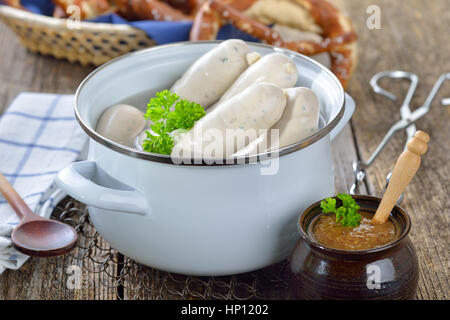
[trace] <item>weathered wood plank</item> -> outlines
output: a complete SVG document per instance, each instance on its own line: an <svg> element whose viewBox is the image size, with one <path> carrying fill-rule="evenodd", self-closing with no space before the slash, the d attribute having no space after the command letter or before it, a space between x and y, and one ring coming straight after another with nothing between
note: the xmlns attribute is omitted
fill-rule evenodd
<svg viewBox="0 0 450 320"><path fill-rule="evenodd" d="M354 181L354 174L352 168L352 161L358 159L357 149L356 148L353 135L351 128L351 124L349 124L338 134L332 144L332 152L335 174L335 185L336 193L340 193L343 192L348 193ZM362 183L359 189L359 193L363 194L367 194L366 184Z"/></svg>
<svg viewBox="0 0 450 320"><path fill-rule="evenodd" d="M365 0L363 1L346 1L345 4L359 34L359 63L348 89L358 105L357 110L353 118L353 125L359 152L364 160L368 158L391 125L400 118L398 109L400 101L395 103L372 93L368 84L371 76L377 72L385 70L398 69L415 72L420 78L419 86L411 106L415 108L423 103L434 82L442 72L450 72L448 29L450 22L450 8L446 0L427 1L423 0L409 1ZM418 299L448 299L450 290L449 281L449 209L450 205L448 185L449 135L448 124L449 108L438 105L441 98L450 96L450 87L447 82L432 105L430 113L417 122L417 128L424 130L431 135L429 152L423 158L422 167L406 191L402 205L411 216L413 224L411 237L417 249L421 272ZM381 195L384 188L386 174L391 170L405 143L405 133L397 133L367 173L374 194ZM366 7L375 4L381 8L382 30L369 30L366 26ZM395 82L386 80L382 84L403 98L407 84L391 84Z"/></svg>

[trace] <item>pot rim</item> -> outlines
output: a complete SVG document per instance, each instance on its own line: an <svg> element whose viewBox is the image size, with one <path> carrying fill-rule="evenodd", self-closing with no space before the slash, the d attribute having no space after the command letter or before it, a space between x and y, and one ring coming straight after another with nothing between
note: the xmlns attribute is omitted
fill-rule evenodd
<svg viewBox="0 0 450 320"><path fill-rule="evenodd" d="M390 249L396 246L407 237L411 228L411 221L409 216L404 209L397 205L395 205L392 211L396 211L404 218L405 222L402 233L393 241L385 245L371 249L355 250L349 250L332 248L324 246L313 240L303 228L302 223L303 218L315 208L319 206L323 199L314 203L303 212L298 220L297 226L300 234L300 237L309 244L309 245L329 254L358 256L382 252ZM351 195L356 201L361 200L367 200L378 204L381 202L381 198L368 195Z"/></svg>
<svg viewBox="0 0 450 320"><path fill-rule="evenodd" d="M166 164L196 166L217 166L256 163L276 157L280 157L300 150L318 141L330 133L333 128L338 124L344 115L346 98L344 90L340 82L332 72L313 59L301 54L287 49L275 47L267 44L252 42L250 45L265 48L269 48L279 52L297 56L302 58L315 65L328 74L337 84L342 97L340 112L323 128L311 136L295 143L273 150L249 156L243 156L221 159L204 159L200 162L192 159L188 162L183 159L161 154L145 152L119 144L102 136L88 126L82 118L78 111L78 102L80 94L91 78L111 64L115 63L120 60L129 58L136 55L145 54L157 50L173 47L182 47L188 45L196 45L208 43L219 43L223 41L219 40L213 40L211 41L186 41L157 46L132 52L113 59L105 63L94 70L84 79L76 90L74 102L74 110L75 116L78 122L87 135L94 140L110 149L132 157Z"/></svg>

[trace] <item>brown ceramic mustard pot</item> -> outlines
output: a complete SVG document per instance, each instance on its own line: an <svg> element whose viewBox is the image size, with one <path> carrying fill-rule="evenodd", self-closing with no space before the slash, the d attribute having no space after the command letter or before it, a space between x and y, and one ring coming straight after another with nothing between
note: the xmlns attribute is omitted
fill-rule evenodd
<svg viewBox="0 0 450 320"><path fill-rule="evenodd" d="M410 222L408 215L395 203L419 168L422 156L427 151L429 135L422 131L417 131L414 137L407 143L407 148L397 160L389 185L382 199L369 196L353 196L341 194L334 198L327 198L310 206L302 215L299 222L300 238L291 258L291 285L297 298L306 299L415 299L418 281L418 260L413 246L408 237Z"/></svg>
<svg viewBox="0 0 450 320"><path fill-rule="evenodd" d="M359 250L330 248L318 243L316 237L313 232L320 218L324 214L319 201L307 209L299 220L300 238L291 257L291 287L294 292L294 296L299 299L411 299L415 298L418 281L418 262L415 250L408 236L410 228L410 219L403 209L397 206L393 208L389 220L393 227L394 233L391 240L387 244L368 249ZM373 215L379 206L381 199L369 196L353 196L353 198L360 207L360 211L369 215ZM337 205L341 203L338 198Z"/></svg>

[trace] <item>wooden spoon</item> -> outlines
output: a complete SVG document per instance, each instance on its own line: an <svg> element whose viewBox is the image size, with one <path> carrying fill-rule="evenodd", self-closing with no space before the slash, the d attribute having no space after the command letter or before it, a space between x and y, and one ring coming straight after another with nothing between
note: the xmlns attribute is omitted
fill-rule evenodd
<svg viewBox="0 0 450 320"><path fill-rule="evenodd" d="M425 132L420 130L415 133L413 138L407 143L407 148L399 157L395 165L389 184L380 204L372 220L372 223L379 224L386 222L397 200L403 192L419 168L421 161L421 156L426 153L428 147L429 135Z"/></svg>
<svg viewBox="0 0 450 320"><path fill-rule="evenodd" d="M54 220L43 218L33 213L17 192L13 188L5 177L0 172L0 191L12 207L19 217L21 221L13 231L11 237L14 248L27 255L33 256L48 257L66 254L75 247L77 240L77 234L71 226Z"/></svg>

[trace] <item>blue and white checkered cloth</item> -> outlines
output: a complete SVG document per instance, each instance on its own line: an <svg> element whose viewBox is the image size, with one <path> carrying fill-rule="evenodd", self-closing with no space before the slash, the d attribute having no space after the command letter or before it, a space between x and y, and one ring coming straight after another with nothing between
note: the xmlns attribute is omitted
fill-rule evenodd
<svg viewBox="0 0 450 320"><path fill-rule="evenodd" d="M77 159L86 141L86 136L82 131L73 114L73 95L62 95L35 93L22 93L16 97L9 107L0 118L0 170L34 212L48 197L44 197L48 192L58 171ZM17 269L26 261L28 257L16 251L11 244L10 234L19 221L18 217L5 200L0 193L0 274L6 269Z"/></svg>

